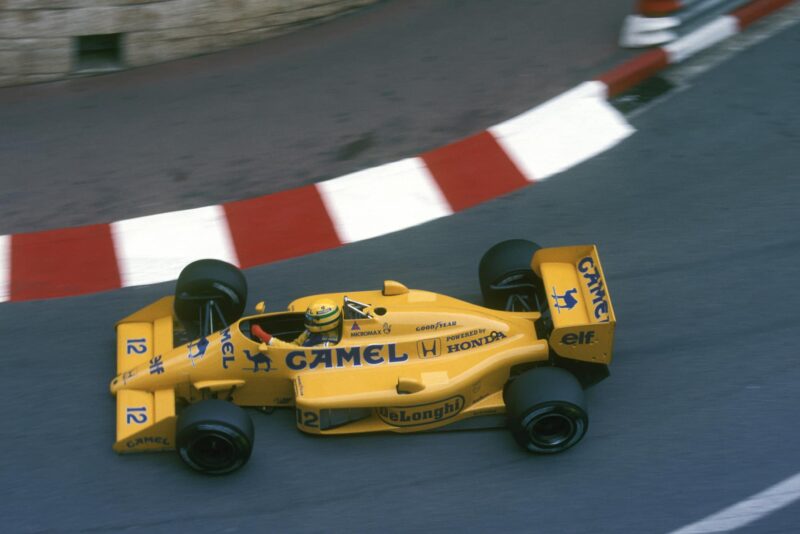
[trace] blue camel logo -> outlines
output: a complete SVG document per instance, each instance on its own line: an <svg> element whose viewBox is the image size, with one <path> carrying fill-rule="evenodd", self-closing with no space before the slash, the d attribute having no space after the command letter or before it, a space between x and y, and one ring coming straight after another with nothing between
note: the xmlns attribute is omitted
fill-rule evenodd
<svg viewBox="0 0 800 534"><path fill-rule="evenodd" d="M247 359L253 362L253 368L244 368L244 370L249 370L255 373L260 370L266 372L272 371L272 363L270 358L265 354L258 352L252 355L248 349L244 349L244 353ZM265 368L261 369L259 368L260 364L264 364Z"/></svg>
<svg viewBox="0 0 800 534"><path fill-rule="evenodd" d="M577 293L577 289L575 288L568 290L562 295L558 294L554 285L553 288L553 292L551 295L555 303L555 307L560 314L561 309L570 310L574 308L578 301L573 295Z"/></svg>
<svg viewBox="0 0 800 534"><path fill-rule="evenodd" d="M203 337L195 343L189 343L188 346L189 352L188 357L192 364L192 366L195 366L195 362L202 359L206 352L209 342L205 337Z"/></svg>

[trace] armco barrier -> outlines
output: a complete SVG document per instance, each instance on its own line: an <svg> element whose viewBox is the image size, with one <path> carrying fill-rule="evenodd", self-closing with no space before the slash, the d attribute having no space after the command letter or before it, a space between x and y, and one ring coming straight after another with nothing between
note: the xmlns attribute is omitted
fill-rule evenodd
<svg viewBox="0 0 800 534"><path fill-rule="evenodd" d="M143 66L213 52L260 41L370 4L377 0L230 0L226 1L172 0L0 0L0 86L43 82Z"/></svg>
<svg viewBox="0 0 800 534"><path fill-rule="evenodd" d="M751 0L640 0L638 4L638 14L628 15L623 23L619 41L620 46L629 48L646 47L671 42L722 15L753 1Z"/></svg>

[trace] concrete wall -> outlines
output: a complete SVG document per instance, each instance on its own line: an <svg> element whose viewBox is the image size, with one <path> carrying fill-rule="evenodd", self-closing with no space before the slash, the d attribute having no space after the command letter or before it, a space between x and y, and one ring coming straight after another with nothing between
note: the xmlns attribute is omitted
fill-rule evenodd
<svg viewBox="0 0 800 534"><path fill-rule="evenodd" d="M377 0L0 0L0 86L46 81L84 74L93 70L79 63L76 56L77 36L119 33L121 57L117 68L140 66L215 51L256 41L295 29L302 24L333 16Z"/></svg>

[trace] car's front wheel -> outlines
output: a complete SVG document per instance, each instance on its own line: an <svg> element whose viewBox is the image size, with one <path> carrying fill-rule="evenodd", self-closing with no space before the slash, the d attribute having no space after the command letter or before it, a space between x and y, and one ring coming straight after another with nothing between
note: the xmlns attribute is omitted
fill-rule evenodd
<svg viewBox="0 0 800 534"><path fill-rule="evenodd" d="M209 399L190 406L181 413L177 421L176 438L177 449L181 458L189 467L204 474L217 475L230 473L242 467L249 460L254 440L254 431L252 421L242 408L222 400Z"/></svg>
<svg viewBox="0 0 800 534"><path fill-rule="evenodd" d="M202 259L191 263L182 270L176 283L174 307L176 317L185 324L209 321L209 326L214 325L214 319L222 320L229 325L240 318L245 308L247 296L247 282L242 272L235 266L220 260L212 259ZM208 303L213 302L217 317L204 317ZM219 328L212 327L211 332Z"/></svg>
<svg viewBox="0 0 800 534"><path fill-rule="evenodd" d="M505 391L505 398L509 428L519 444L530 452L539 453L558 453L570 448L581 440L588 429L588 419L583 391L577 379L568 371L553 367L543 367L529 370L521 374L508 384Z"/></svg>

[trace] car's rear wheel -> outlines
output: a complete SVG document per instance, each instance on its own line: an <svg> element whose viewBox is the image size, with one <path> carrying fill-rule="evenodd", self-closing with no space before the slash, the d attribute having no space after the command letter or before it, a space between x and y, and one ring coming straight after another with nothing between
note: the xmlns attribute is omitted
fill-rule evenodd
<svg viewBox="0 0 800 534"><path fill-rule="evenodd" d="M181 458L189 467L204 474L219 475L230 473L242 467L248 460L251 454L254 438L254 431L252 421L242 408L222 400L208 399L187 407L180 415L177 422L176 437L177 450Z"/></svg>
<svg viewBox="0 0 800 534"><path fill-rule="evenodd" d="M531 269L531 261L534 253L541 248L537 243L521 239L513 239L498 243L489 249L483 256L479 265L479 281L485 305L491 308L512 311L538 311L537 297L541 294L541 281Z"/></svg>
<svg viewBox="0 0 800 534"><path fill-rule="evenodd" d="M206 319L205 314L209 302L214 302L215 310L228 325L239 319L244 311L247 297L247 282L242 272L235 266L220 260L212 259L202 259L191 263L183 269L176 284L174 309L177 317L184 323L202 322Z"/></svg>
<svg viewBox="0 0 800 534"><path fill-rule="evenodd" d="M515 438L522 447L533 453L558 453L570 448L581 440L588 429L588 416L586 410L584 394L579 382L572 374L565 370L553 367L543 367L529 370L521 374L508 384L505 391L505 398L509 427Z"/></svg>

